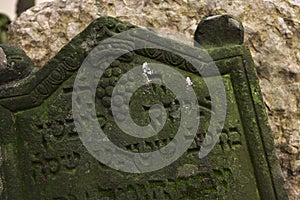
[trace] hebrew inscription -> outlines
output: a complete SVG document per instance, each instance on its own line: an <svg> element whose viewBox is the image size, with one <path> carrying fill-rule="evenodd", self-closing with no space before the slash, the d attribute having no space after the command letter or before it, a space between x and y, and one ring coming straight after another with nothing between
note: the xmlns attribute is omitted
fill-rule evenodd
<svg viewBox="0 0 300 200"><path fill-rule="evenodd" d="M192 138L193 142L182 156L170 165L153 172L136 174L115 170L100 162L89 153L83 144L75 127L72 109L72 97L74 81L81 64L93 48L103 40L124 31L134 28L134 26L109 17L104 17L94 22L83 32L75 38L39 71L32 75L21 85L16 88L7 88L0 93L0 100L1 144L4 154L3 168L1 173L4 179L4 190L0 199L84 200L135 199L243 199L284 199L284 194L276 187L280 184L276 177L276 162L272 163L272 146L267 146L268 141L265 137L271 133L263 120L265 114L261 108L262 102L256 76L250 54L247 48L241 45L208 50L221 74L226 93L227 110L224 126L220 128L221 135L213 149L206 157L199 159L198 154L202 147L204 139L209 137L209 122L213 114L211 97L204 80L189 62L181 56L161 49L145 49L132 51L116 59L106 70L98 82L95 97L96 118L108 139L122 149L136 153L156 151L169 144L175 137L181 121L180 103L169 87L150 82L138 88L130 98L125 92L131 92L136 77L128 77L129 82L119 89L126 94L112 97L115 86L124 74L137 66L144 70L147 63L163 64L174 69L186 78L188 87L194 89L198 102L200 121L196 136ZM115 118L122 121L124 117L122 111L113 117L111 103L121 107L123 102L129 100L130 115L135 123L141 126L151 124L150 109L153 104L161 104L166 111L166 121L159 133L148 138L137 138L124 133L115 122ZM171 42L175 49L180 49L185 52L194 51L202 55L200 49L187 46L161 38L162 42ZM109 162L114 155L112 151L102 156ZM136 162L147 165L147 159L141 156ZM164 79L158 74L150 74L149 79ZM203 68L211 64L203 59ZM154 112L155 119L160 120L160 115ZM118 161L120 165L125 162L120 156ZM212 82L217 77L211 76ZM165 152L167 156L173 152Z"/></svg>

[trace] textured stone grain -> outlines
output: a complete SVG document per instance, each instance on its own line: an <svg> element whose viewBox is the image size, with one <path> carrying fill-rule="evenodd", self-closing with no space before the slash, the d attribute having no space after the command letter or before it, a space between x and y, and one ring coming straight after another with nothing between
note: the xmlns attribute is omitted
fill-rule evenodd
<svg viewBox="0 0 300 200"><path fill-rule="evenodd" d="M90 22L97 17L97 9L94 5L94 0L74 0L70 1L62 0L57 0L55 1L42 3L28 10L12 23L9 30L9 43L15 45L19 46L24 49L27 54L33 61L37 67L41 67L51 58L67 43L76 35L89 25Z"/></svg>

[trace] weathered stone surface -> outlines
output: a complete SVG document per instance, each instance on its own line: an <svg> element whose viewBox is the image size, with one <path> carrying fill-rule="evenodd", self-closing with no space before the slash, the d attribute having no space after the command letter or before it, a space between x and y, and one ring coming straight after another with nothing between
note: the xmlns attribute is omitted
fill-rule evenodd
<svg viewBox="0 0 300 200"><path fill-rule="evenodd" d="M237 19L233 16L227 14L223 15L212 16L204 19L199 23L194 35L195 46L199 46L204 48L209 47L211 48L216 47L220 47L230 45L239 45L243 44L244 38L244 29L242 23Z"/></svg>
<svg viewBox="0 0 300 200"><path fill-rule="evenodd" d="M1 45L0 43L0 85L4 84L8 84L23 79L30 74L30 73L33 69L34 65L30 58L27 56L23 50L13 46L7 45Z"/></svg>
<svg viewBox="0 0 300 200"><path fill-rule="evenodd" d="M55 1L42 3L22 13L18 19L14 21L9 30L9 43L23 48L26 53L38 67L42 66L60 50L67 43L87 26L91 21L97 17L98 10L94 5L94 0L74 0L70 1L62 0L57 0Z"/></svg>
<svg viewBox="0 0 300 200"><path fill-rule="evenodd" d="M189 56L188 52L192 52L202 60L197 60L198 67L211 68L201 49L181 44L155 36L155 46L171 42L174 49L178 50L178 54L158 49L148 49L136 50L121 57L106 70L97 87L95 105L97 118L106 135L117 145L126 150L136 152L145 152L157 150L166 145L172 140L176 140L175 135L181 121L175 113L178 109L174 94L169 89L153 84L144 85L132 96L130 106L133 118L140 126L149 123L148 111L147 107L156 103L163 104L168 114L165 126L157 136L144 139L129 137L118 128L110 111L111 90L122 75L135 66L140 66L141 74L146 67L145 62L164 63L189 78L186 84L195 91L201 113L201 127L196 129L198 133L196 138L192 137L192 144L184 155L167 167L145 174L132 174L114 170L99 162L86 151L75 129L72 108L72 94L75 76L81 64L91 49L104 39L133 27L112 18L102 18L92 23L86 30L76 37L40 70L27 79L25 83L17 87L6 88L0 92L1 143L3 158L1 174L4 178L4 191L1 199L141 199L145 198L154 199L219 199L260 199L288 199L282 187L283 181L281 176L279 163L276 158L272 135L268 126L254 65L248 48L240 45L208 49L222 76L226 92L226 100L228 107L224 126L219 140L213 150L206 158L199 159L197 155L203 141L210 134L208 130L209 120L212 116L212 99L202 77L186 60ZM147 158L140 157L135 164L147 166ZM141 40L148 48L154 46L149 41ZM205 77L213 83L218 76ZM93 67L96 75L101 68L97 65ZM129 91L132 84L126 84L124 90ZM121 157L117 157L121 166L125 161ZM184 132L189 138L191 129ZM106 152L107 158L111 159L112 154ZM143 33L152 35L152 33L144 31ZM128 80L134 81L131 76ZM123 42L117 39L117 43ZM84 88L88 91L92 88Z"/></svg>
<svg viewBox="0 0 300 200"><path fill-rule="evenodd" d="M8 60L7 62L7 57L5 53L1 47L0 50L0 69L5 69L7 66Z"/></svg>
<svg viewBox="0 0 300 200"><path fill-rule="evenodd" d="M200 20L206 16L229 13L238 17L243 21L245 32L245 42L250 48L258 73L264 99L268 109L269 122L275 137L276 145L283 169L284 174L290 193L290 198L294 199L300 195L300 172L294 167L294 163L299 162L300 142L299 130L300 124L299 109L300 77L300 46L299 37L300 23L299 2L294 0L259 0L247 1L225 0L207 0L203 1L189 0L164 1L160 0L146 1L126 0L97 0L100 14L114 16L137 25L151 28L165 36L182 41L188 44L193 44L192 37ZM61 43L55 43L47 38L43 38L40 47L35 46L21 45L22 47L30 57L39 54L37 63L44 63L52 56L56 54L55 49L59 49L68 42L64 38ZM36 23L31 23L29 14L23 17L18 19L19 25L12 25L12 43L16 44L20 44L20 39L26 35L30 34L30 31L20 33L17 29L24 30L24 27L36 27ZM66 29L61 29L61 35L66 35ZM89 18L83 23L88 24L93 18ZM51 32L49 28L45 29L49 31L42 31L42 33ZM28 41L35 43L35 39L28 39ZM57 46L54 48L43 48L49 46ZM285 148L294 150L286 151ZM37 17L32 17L37 21ZM39 15L36 12L34 16Z"/></svg>

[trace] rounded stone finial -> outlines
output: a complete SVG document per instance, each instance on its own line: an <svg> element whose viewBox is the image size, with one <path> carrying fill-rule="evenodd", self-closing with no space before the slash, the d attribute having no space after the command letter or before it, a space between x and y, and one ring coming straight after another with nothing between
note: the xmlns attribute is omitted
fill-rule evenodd
<svg viewBox="0 0 300 200"><path fill-rule="evenodd" d="M197 48L200 45L205 48L209 48L225 46L230 45L242 45L244 38L244 29L242 24L239 19L233 16L228 14L219 15L208 17L202 20L199 24L196 30L194 35L195 45Z"/></svg>

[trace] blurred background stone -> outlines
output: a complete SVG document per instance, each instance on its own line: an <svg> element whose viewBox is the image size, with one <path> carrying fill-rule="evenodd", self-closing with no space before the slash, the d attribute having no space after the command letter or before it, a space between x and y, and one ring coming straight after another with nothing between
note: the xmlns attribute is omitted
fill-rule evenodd
<svg viewBox="0 0 300 200"><path fill-rule="evenodd" d="M70 1L60 0L50 2L44 2L33 7L22 13L20 17L15 20L8 31L9 37L9 43L21 47L32 60L36 66L41 67L52 57L66 44L76 35L84 29L93 19L97 18L97 9L94 5L94 0L74 0Z"/></svg>
<svg viewBox="0 0 300 200"><path fill-rule="evenodd" d="M31 7L35 5L35 0L18 0L16 7L16 13L18 17L22 12L23 12L30 8Z"/></svg>
<svg viewBox="0 0 300 200"><path fill-rule="evenodd" d="M8 26L10 23L11 22L9 18L6 14L0 13L0 44L3 44L7 42L7 36Z"/></svg>
<svg viewBox="0 0 300 200"><path fill-rule="evenodd" d="M290 198L296 200L300 195L300 172L299 168L300 152L300 36L300 3L296 0L256 0L250 1L228 0L98 0L72 0L68 1L58 0L53 2L41 4L34 7L25 12L15 21L11 24L9 32L9 43L16 45L20 45L36 65L40 67L53 56L78 33L86 27L91 21L99 16L110 15L133 24L149 28L164 36L193 45L193 35L200 20L208 16L228 13L240 18L245 28L245 44L249 46L256 65L261 87L276 145Z"/></svg>

